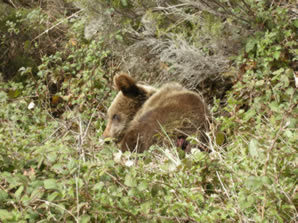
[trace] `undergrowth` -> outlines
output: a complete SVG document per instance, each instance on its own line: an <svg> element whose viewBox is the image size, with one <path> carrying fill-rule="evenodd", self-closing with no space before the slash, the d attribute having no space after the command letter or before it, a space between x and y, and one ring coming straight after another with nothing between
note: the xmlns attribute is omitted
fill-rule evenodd
<svg viewBox="0 0 298 223"><path fill-rule="evenodd" d="M94 40L81 40L82 21L72 21L67 39L55 54L45 53L36 68L27 65L18 70L18 78L0 82L0 222L296 222L297 213L297 86L295 86L297 62L297 20L289 16L288 9L281 4L270 5L245 1L253 8L255 17L242 17L256 25L257 29L247 38L241 52L233 59L235 75L232 89L226 93L225 100L214 98L214 106L210 109L213 116L210 132L207 132L209 153L195 150L190 154L184 154L173 148L162 148L153 146L143 154L121 153L114 144L104 144L100 137L105 127L104 114L115 93L110 90L111 77L106 68L113 52L107 46L102 38ZM131 7L129 1L114 1L115 7ZM235 8L230 12L237 16L244 12ZM14 35L13 42L17 37L19 27L9 34ZM2 43L9 43L9 39L1 39ZM21 14L17 21L23 21Z"/></svg>

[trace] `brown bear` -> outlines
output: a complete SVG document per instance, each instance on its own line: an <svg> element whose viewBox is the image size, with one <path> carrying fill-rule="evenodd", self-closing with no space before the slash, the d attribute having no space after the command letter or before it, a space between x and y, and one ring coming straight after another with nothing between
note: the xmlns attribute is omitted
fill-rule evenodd
<svg viewBox="0 0 298 223"><path fill-rule="evenodd" d="M187 145L185 138L192 134L201 135L200 132L206 130L207 126L207 107L199 94L188 90L177 83L170 83L163 86L159 89L144 85L138 84L128 74L119 74L114 77L114 85L119 92L112 103L107 112L108 120L106 128L103 134L104 138L110 137L114 139L122 151L131 151L142 152L146 150L154 143L161 143L161 140L169 137L158 137L166 134L172 139L177 140L178 145L185 149Z"/></svg>

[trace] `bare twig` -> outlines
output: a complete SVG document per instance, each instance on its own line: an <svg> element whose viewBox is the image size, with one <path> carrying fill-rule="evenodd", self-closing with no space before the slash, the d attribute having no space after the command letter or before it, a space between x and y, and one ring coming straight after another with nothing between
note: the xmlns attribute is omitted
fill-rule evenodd
<svg viewBox="0 0 298 223"><path fill-rule="evenodd" d="M54 206L59 208L66 212L74 218L77 223L79 222L79 218L78 218L75 216L68 210L61 206L49 201L40 199L38 199L36 200L44 203L49 206Z"/></svg>
<svg viewBox="0 0 298 223"><path fill-rule="evenodd" d="M216 173L216 174L219 180L221 185L225 192L225 194L226 194L229 199L230 197L230 196L222 181L220 176L217 170Z"/></svg>
<svg viewBox="0 0 298 223"><path fill-rule="evenodd" d="M43 35L47 33L51 30L53 29L62 23L66 20L68 20L73 17L74 17L83 11L85 9L80 9L80 10L74 13L66 18L62 20L56 24L47 29L43 32L41 33L37 36L30 42L32 42L39 38Z"/></svg>

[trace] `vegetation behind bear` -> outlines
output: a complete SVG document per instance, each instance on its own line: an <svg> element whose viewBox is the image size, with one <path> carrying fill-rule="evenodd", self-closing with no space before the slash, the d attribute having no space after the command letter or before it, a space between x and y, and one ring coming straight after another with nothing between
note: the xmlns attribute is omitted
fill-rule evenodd
<svg viewBox="0 0 298 223"><path fill-rule="evenodd" d="M297 222L297 84L297 30L298 26L296 1L264 1L182 0L176 1L80 0L85 9L68 9L58 16L43 6L65 0L11 1L0 1L0 59L0 222L164 222L282 222L286 223ZM112 144L103 144L99 142L106 124L104 119L107 109L115 95L108 83L119 70L128 72L138 79L150 84L178 82L188 89L197 89L203 94L213 120L207 133L209 154L198 150L184 156L171 146L166 145L139 153L121 152ZM93 39L84 40L84 28L89 19L100 23ZM200 79L218 73L218 78L206 79L202 85ZM231 77L231 89L223 80L225 76ZM129 104L124 100L118 107L123 108ZM92 15L97 15L106 20L92 19ZM26 63L27 59L33 58L36 64ZM184 138L178 138L178 144L183 146ZM231 57L230 50L235 51L235 57ZM150 87L152 95L158 90ZM191 142L196 144L196 138L191 138ZM9 4L13 12L4 6Z"/></svg>

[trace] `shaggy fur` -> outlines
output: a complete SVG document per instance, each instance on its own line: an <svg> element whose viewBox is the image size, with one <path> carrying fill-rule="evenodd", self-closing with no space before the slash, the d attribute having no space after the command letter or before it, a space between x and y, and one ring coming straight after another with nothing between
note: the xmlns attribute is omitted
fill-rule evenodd
<svg viewBox="0 0 298 223"><path fill-rule="evenodd" d="M126 128L135 116L145 102L150 96L156 92L156 89L152 87L138 84L129 76L125 74L119 74L114 77L114 86L119 92L113 101L107 112L107 119L108 119L106 128L103 134L103 138L113 138L117 143L121 141L125 133Z"/></svg>
<svg viewBox="0 0 298 223"><path fill-rule="evenodd" d="M149 148L153 143L161 143L157 136L164 130L171 138L181 140L181 138L191 134L199 135L200 130L205 130L207 121L206 119L207 109L202 99L197 93L187 90L177 83L172 83L165 85L158 90L149 86L139 85L129 76L125 74L119 74L114 79L114 83L119 92L108 110L108 123L104 133L104 137L112 137L119 145L122 151L133 151L142 152Z"/></svg>

